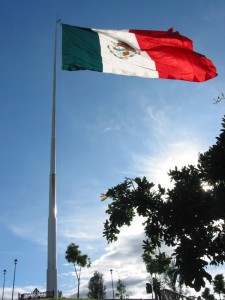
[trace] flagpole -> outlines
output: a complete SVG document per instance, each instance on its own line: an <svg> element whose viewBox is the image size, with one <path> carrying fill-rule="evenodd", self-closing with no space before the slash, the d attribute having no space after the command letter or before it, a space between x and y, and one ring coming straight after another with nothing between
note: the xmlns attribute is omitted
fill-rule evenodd
<svg viewBox="0 0 225 300"><path fill-rule="evenodd" d="M52 122L51 141L50 164L49 194L49 207L48 230L48 250L47 273L47 291L50 292L54 291L54 298L57 298L58 294L57 279L57 251L56 247L57 241L57 217L56 212L57 214L56 207L56 76L57 54L57 27L60 20L56 20L55 33L54 57L53 80L53 87L52 110Z"/></svg>

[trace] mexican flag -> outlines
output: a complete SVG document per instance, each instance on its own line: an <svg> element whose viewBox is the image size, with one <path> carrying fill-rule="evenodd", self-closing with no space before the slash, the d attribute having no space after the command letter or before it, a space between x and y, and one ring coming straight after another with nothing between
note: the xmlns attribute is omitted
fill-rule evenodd
<svg viewBox="0 0 225 300"><path fill-rule="evenodd" d="M140 30L106 30L85 28L62 24L62 69L70 71L86 70L132 76L136 76L148 78L158 78L184 80L194 82L202 82L216 77L216 69L212 62L203 55L193 51L193 42L188 38L179 34L179 32L173 32L173 27L166 31Z"/></svg>

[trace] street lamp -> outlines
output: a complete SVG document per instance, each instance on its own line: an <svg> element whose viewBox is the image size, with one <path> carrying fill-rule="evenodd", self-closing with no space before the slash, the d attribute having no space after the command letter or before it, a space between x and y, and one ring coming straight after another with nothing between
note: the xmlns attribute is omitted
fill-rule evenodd
<svg viewBox="0 0 225 300"><path fill-rule="evenodd" d="M112 269L110 270L111 274L112 288L113 296L113 300L114 298L114 291L113 278L113 274L112 276L113 270Z"/></svg>
<svg viewBox="0 0 225 300"><path fill-rule="evenodd" d="M3 270L4 277L3 278L3 287L2 296L2 300L4 299L4 292L5 282L5 278L6 270Z"/></svg>
<svg viewBox="0 0 225 300"><path fill-rule="evenodd" d="M15 281L16 267L17 263L17 259L14 259L14 272L13 283L12 296L12 300L13 300L14 290Z"/></svg>

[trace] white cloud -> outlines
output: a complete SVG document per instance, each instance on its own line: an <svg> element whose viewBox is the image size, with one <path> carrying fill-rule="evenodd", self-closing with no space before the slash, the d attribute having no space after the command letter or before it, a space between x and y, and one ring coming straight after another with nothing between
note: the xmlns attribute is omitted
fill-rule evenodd
<svg viewBox="0 0 225 300"><path fill-rule="evenodd" d="M82 271L81 290L84 297L88 291L87 288L88 282L95 270L103 273L105 282L107 289L107 296L112 297L111 275L110 270L111 268L113 272L114 289L116 290L116 284L119 278L127 285L127 294L131 297L136 297L148 298L145 289L145 285L147 274L144 263L143 262L141 256L143 252L142 247L142 242L144 238L143 226L142 225L143 219L136 216L131 226L122 228L121 232L117 241L109 245L105 249L105 253L92 263L91 269L86 269ZM76 288L66 292L70 294L76 293Z"/></svg>
<svg viewBox="0 0 225 300"><path fill-rule="evenodd" d="M35 222L34 220L33 224L29 223L21 223L20 221L20 224L10 224L8 225L10 230L16 235L23 239L32 241L39 245L44 246L48 245L47 244L46 235L46 230L40 230L40 227L46 228L45 227L41 222Z"/></svg>
<svg viewBox="0 0 225 300"><path fill-rule="evenodd" d="M178 168L191 164L196 165L198 160L198 153L200 150L200 146L190 141L184 140L185 141L171 143L166 145L157 152L156 154L143 156L137 154L133 155L133 159L134 171L139 176L145 176L156 184L160 184L164 187L171 187L172 184L168 175L169 170L174 168L176 165Z"/></svg>
<svg viewBox="0 0 225 300"><path fill-rule="evenodd" d="M119 131L120 130L120 126L116 125L118 126L110 127L105 127L103 131L103 133L106 133L112 131Z"/></svg>

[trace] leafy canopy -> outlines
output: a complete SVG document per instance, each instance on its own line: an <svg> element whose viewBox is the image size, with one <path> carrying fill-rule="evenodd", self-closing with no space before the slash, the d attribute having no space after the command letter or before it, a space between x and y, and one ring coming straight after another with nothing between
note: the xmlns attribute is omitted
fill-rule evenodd
<svg viewBox="0 0 225 300"><path fill-rule="evenodd" d="M225 294L225 283L223 274L218 274L214 277L213 284L213 288L215 293L219 294L220 300L221 298L220 294Z"/></svg>
<svg viewBox="0 0 225 300"><path fill-rule="evenodd" d="M98 299L105 299L106 295L106 286L104 285L104 281L103 274L98 272L99 271L95 271L93 277L91 277L89 281L88 286L89 291L87 295L89 297L87 298Z"/></svg>
<svg viewBox="0 0 225 300"><path fill-rule="evenodd" d="M69 244L65 253L65 257L68 262L73 264L74 268L78 283L77 290L77 298L79 298L80 292L80 282L81 268L84 267L90 267L91 263L90 259L87 254L83 255L82 255L78 245L71 243L70 246Z"/></svg>
<svg viewBox="0 0 225 300"><path fill-rule="evenodd" d="M76 265L79 267L90 267L90 265L91 263L89 258L88 255L82 255L80 249L79 251L79 246L73 243L71 243L67 248L65 257L68 262L74 264L72 265Z"/></svg>
<svg viewBox="0 0 225 300"><path fill-rule="evenodd" d="M126 285L121 281L123 280L118 279L116 287L116 297L118 297L120 299L124 299L126 296Z"/></svg>
<svg viewBox="0 0 225 300"><path fill-rule="evenodd" d="M184 284L193 288L198 291L205 286L205 279L211 281L212 277L206 270L208 265L219 265L224 263L225 259L225 166L225 119L223 118L221 134L217 138L216 144L210 147L208 151L199 155L199 162L197 166L189 165L183 167L180 171L176 167L168 173L174 184L174 188L166 190L159 185L157 187L145 177L131 179L127 178L120 184L108 190L105 196L113 199L105 212L110 216L105 222L103 234L109 243L117 240L120 229L123 225L130 225L135 215L142 216L146 218L143 224L146 238L143 242L143 259L146 264L148 273L163 273L169 265L171 260L161 249L163 245L171 247L172 251L172 256L175 260L175 269L174 274L179 277L179 281Z"/></svg>

